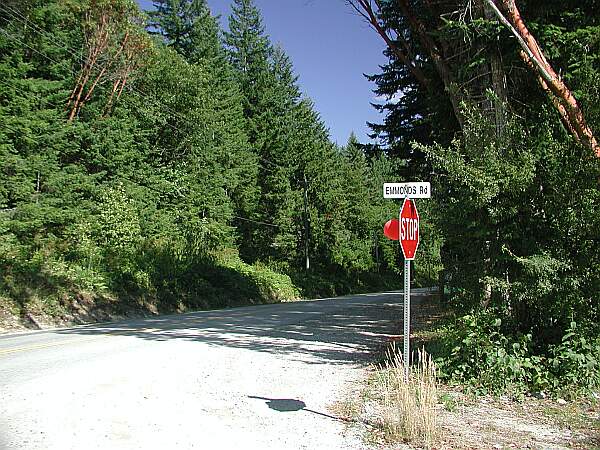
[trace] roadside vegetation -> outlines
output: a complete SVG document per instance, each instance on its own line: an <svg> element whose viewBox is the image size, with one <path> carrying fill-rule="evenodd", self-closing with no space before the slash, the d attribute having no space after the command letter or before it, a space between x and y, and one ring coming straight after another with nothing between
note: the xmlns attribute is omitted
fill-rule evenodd
<svg viewBox="0 0 600 450"><path fill-rule="evenodd" d="M388 358L382 367L375 368L363 391L356 394L349 416L367 425L367 438L378 443L401 442L414 447L445 448L503 448L528 446L535 448L595 448L599 447L600 351L600 153L596 137L600 131L600 16L597 4L570 1L558 3L531 1L372 2L355 0L349 2L386 41L390 63L370 78L387 102L378 106L386 118L372 128L387 155L405 162L398 170L407 180L432 182L432 199L418 203L421 214L428 221L417 257L432 260L439 276L440 298L416 306L414 348L424 348L435 364L437 429L430 433L414 434L407 411L412 404L425 406L422 389L414 389L400 377L397 357ZM552 83L565 83L560 91L549 87ZM435 444L423 436L439 436ZM391 403L398 413L389 415ZM571 114L579 107L577 119ZM562 96L571 94L570 103Z"/></svg>
<svg viewBox="0 0 600 450"><path fill-rule="evenodd" d="M516 399L531 395L567 398L594 395L600 388L600 149L597 138L600 131L600 16L597 2L483 1L415 2L374 2L348 1L386 41L389 64L372 77L377 94L389 100L378 107L386 119L372 127L387 155L406 162L398 170L408 180L432 182L432 198L417 204L429 227L421 236L431 246L418 249L417 262L422 256L438 263L443 306L451 312L435 334L436 347L427 350L435 358L442 381L464 385L481 394L507 395Z"/></svg>
<svg viewBox="0 0 600 450"><path fill-rule="evenodd" d="M407 379L405 375L405 364L400 354L393 345L388 352L386 363L380 369L375 376L375 383L380 389L382 412L379 424L384 440L388 442L405 441L414 445L429 448L434 448L441 438L440 426L437 415L438 393L436 370L435 364L430 356L424 351L418 351L418 356L409 369Z"/></svg>
<svg viewBox="0 0 600 450"><path fill-rule="evenodd" d="M310 99L300 91L291 59L269 40L258 9L249 0L235 0L226 33L203 1L156 1L153 11L144 14L133 0L10 0L0 3L0 319L7 325L95 320L121 314L169 312L291 300L303 297L329 296L398 287L397 249L380 234L381 224L396 214L394 205L382 200L379 186L395 174L397 162L382 154L368 156L353 136L345 147L333 144ZM435 276L430 268L423 276Z"/></svg>
<svg viewBox="0 0 600 450"><path fill-rule="evenodd" d="M584 396L579 386L571 385L550 393L525 394L528 385L497 379L498 388L490 384L487 378L491 372L484 369L481 375L463 379L448 374L446 360L450 355L444 341L448 336L447 329L455 319L438 296L420 299L414 318L413 355L409 381L405 382L402 355L402 335L395 337L380 353L380 362L372 366L366 378L333 407L332 411L345 421L347 425L362 434L365 441L378 447L425 448L429 449L518 448L576 448L587 449L600 447L600 394L588 391ZM501 366L495 368L504 376L508 368Z"/></svg>

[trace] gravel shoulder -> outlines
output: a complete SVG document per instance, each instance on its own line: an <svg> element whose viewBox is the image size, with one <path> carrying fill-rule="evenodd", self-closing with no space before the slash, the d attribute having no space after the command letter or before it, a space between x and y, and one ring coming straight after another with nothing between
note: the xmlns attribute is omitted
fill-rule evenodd
<svg viewBox="0 0 600 450"><path fill-rule="evenodd" d="M333 404L362 383L374 351L391 338L402 315L401 294L394 292L316 301L241 308L87 326L23 335L0 336L0 449L137 449L141 448L354 449L367 448L357 430L334 412ZM415 301L424 294L415 291Z"/></svg>
<svg viewBox="0 0 600 450"><path fill-rule="evenodd" d="M576 401L567 401L560 399L527 397L518 402L505 397L475 396L462 386L450 386L439 383L437 387L438 402L434 412L439 436L434 448L441 449L600 449L600 398L583 398ZM357 389L336 405L339 413L349 418L349 423L363 434L364 439L376 448L389 449L403 449L420 448L417 442L403 442L403 436L397 436L392 442L385 430L385 413L389 411L383 399L386 386L382 382L383 368L372 366L363 382L355 385ZM413 348L427 342L425 337L435 324L447 314L447 310L436 296L425 296L420 299L412 317L413 333ZM401 331L401 321L395 326ZM395 340L399 336L390 336Z"/></svg>

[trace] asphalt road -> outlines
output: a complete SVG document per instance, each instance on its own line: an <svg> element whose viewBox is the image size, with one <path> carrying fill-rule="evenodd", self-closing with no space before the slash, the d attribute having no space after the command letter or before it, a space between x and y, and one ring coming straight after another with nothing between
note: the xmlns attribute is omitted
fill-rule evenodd
<svg viewBox="0 0 600 450"><path fill-rule="evenodd" d="M382 293L315 301L269 305L152 318L24 334L0 336L0 448L5 449L279 449L365 449L359 437L330 408L363 376L371 351L400 329L402 297L400 293Z"/></svg>

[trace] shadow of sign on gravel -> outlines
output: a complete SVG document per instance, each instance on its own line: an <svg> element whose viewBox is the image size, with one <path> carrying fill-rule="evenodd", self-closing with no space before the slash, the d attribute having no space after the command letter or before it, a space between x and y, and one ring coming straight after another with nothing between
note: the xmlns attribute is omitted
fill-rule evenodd
<svg viewBox="0 0 600 450"><path fill-rule="evenodd" d="M264 397L256 396L248 396L248 398L262 400L264 400L267 406L271 409L281 412L294 412L302 410L306 407L306 403L303 401L295 399L272 399Z"/></svg>
<svg viewBox="0 0 600 450"><path fill-rule="evenodd" d="M264 400L267 406L271 409L280 412L291 412L304 411L331 419L339 421L347 422L347 420L324 413L309 409L304 401L295 399L274 399L257 396L248 396L248 398L262 400Z"/></svg>
<svg viewBox="0 0 600 450"><path fill-rule="evenodd" d="M346 298L259 306L225 310L192 313L131 321L85 326L56 332L60 334L71 335L102 335L131 336L141 339L156 341L178 340L278 354L283 354L306 363L342 363L370 362L370 352L392 337L402 317L401 294L393 292L380 294L369 294ZM418 296L423 294L416 293L414 300L418 302Z"/></svg>

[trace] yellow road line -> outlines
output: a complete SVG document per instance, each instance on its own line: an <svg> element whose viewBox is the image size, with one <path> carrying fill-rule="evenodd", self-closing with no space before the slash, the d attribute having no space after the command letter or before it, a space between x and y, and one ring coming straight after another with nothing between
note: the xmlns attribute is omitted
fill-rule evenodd
<svg viewBox="0 0 600 450"><path fill-rule="evenodd" d="M46 343L42 343L33 345L4 349L0 349L0 356L14 353L23 352L27 351L64 345L71 343L74 343L90 341L101 339L105 336L94 336L96 337L91 337L75 339L70 339Z"/></svg>

